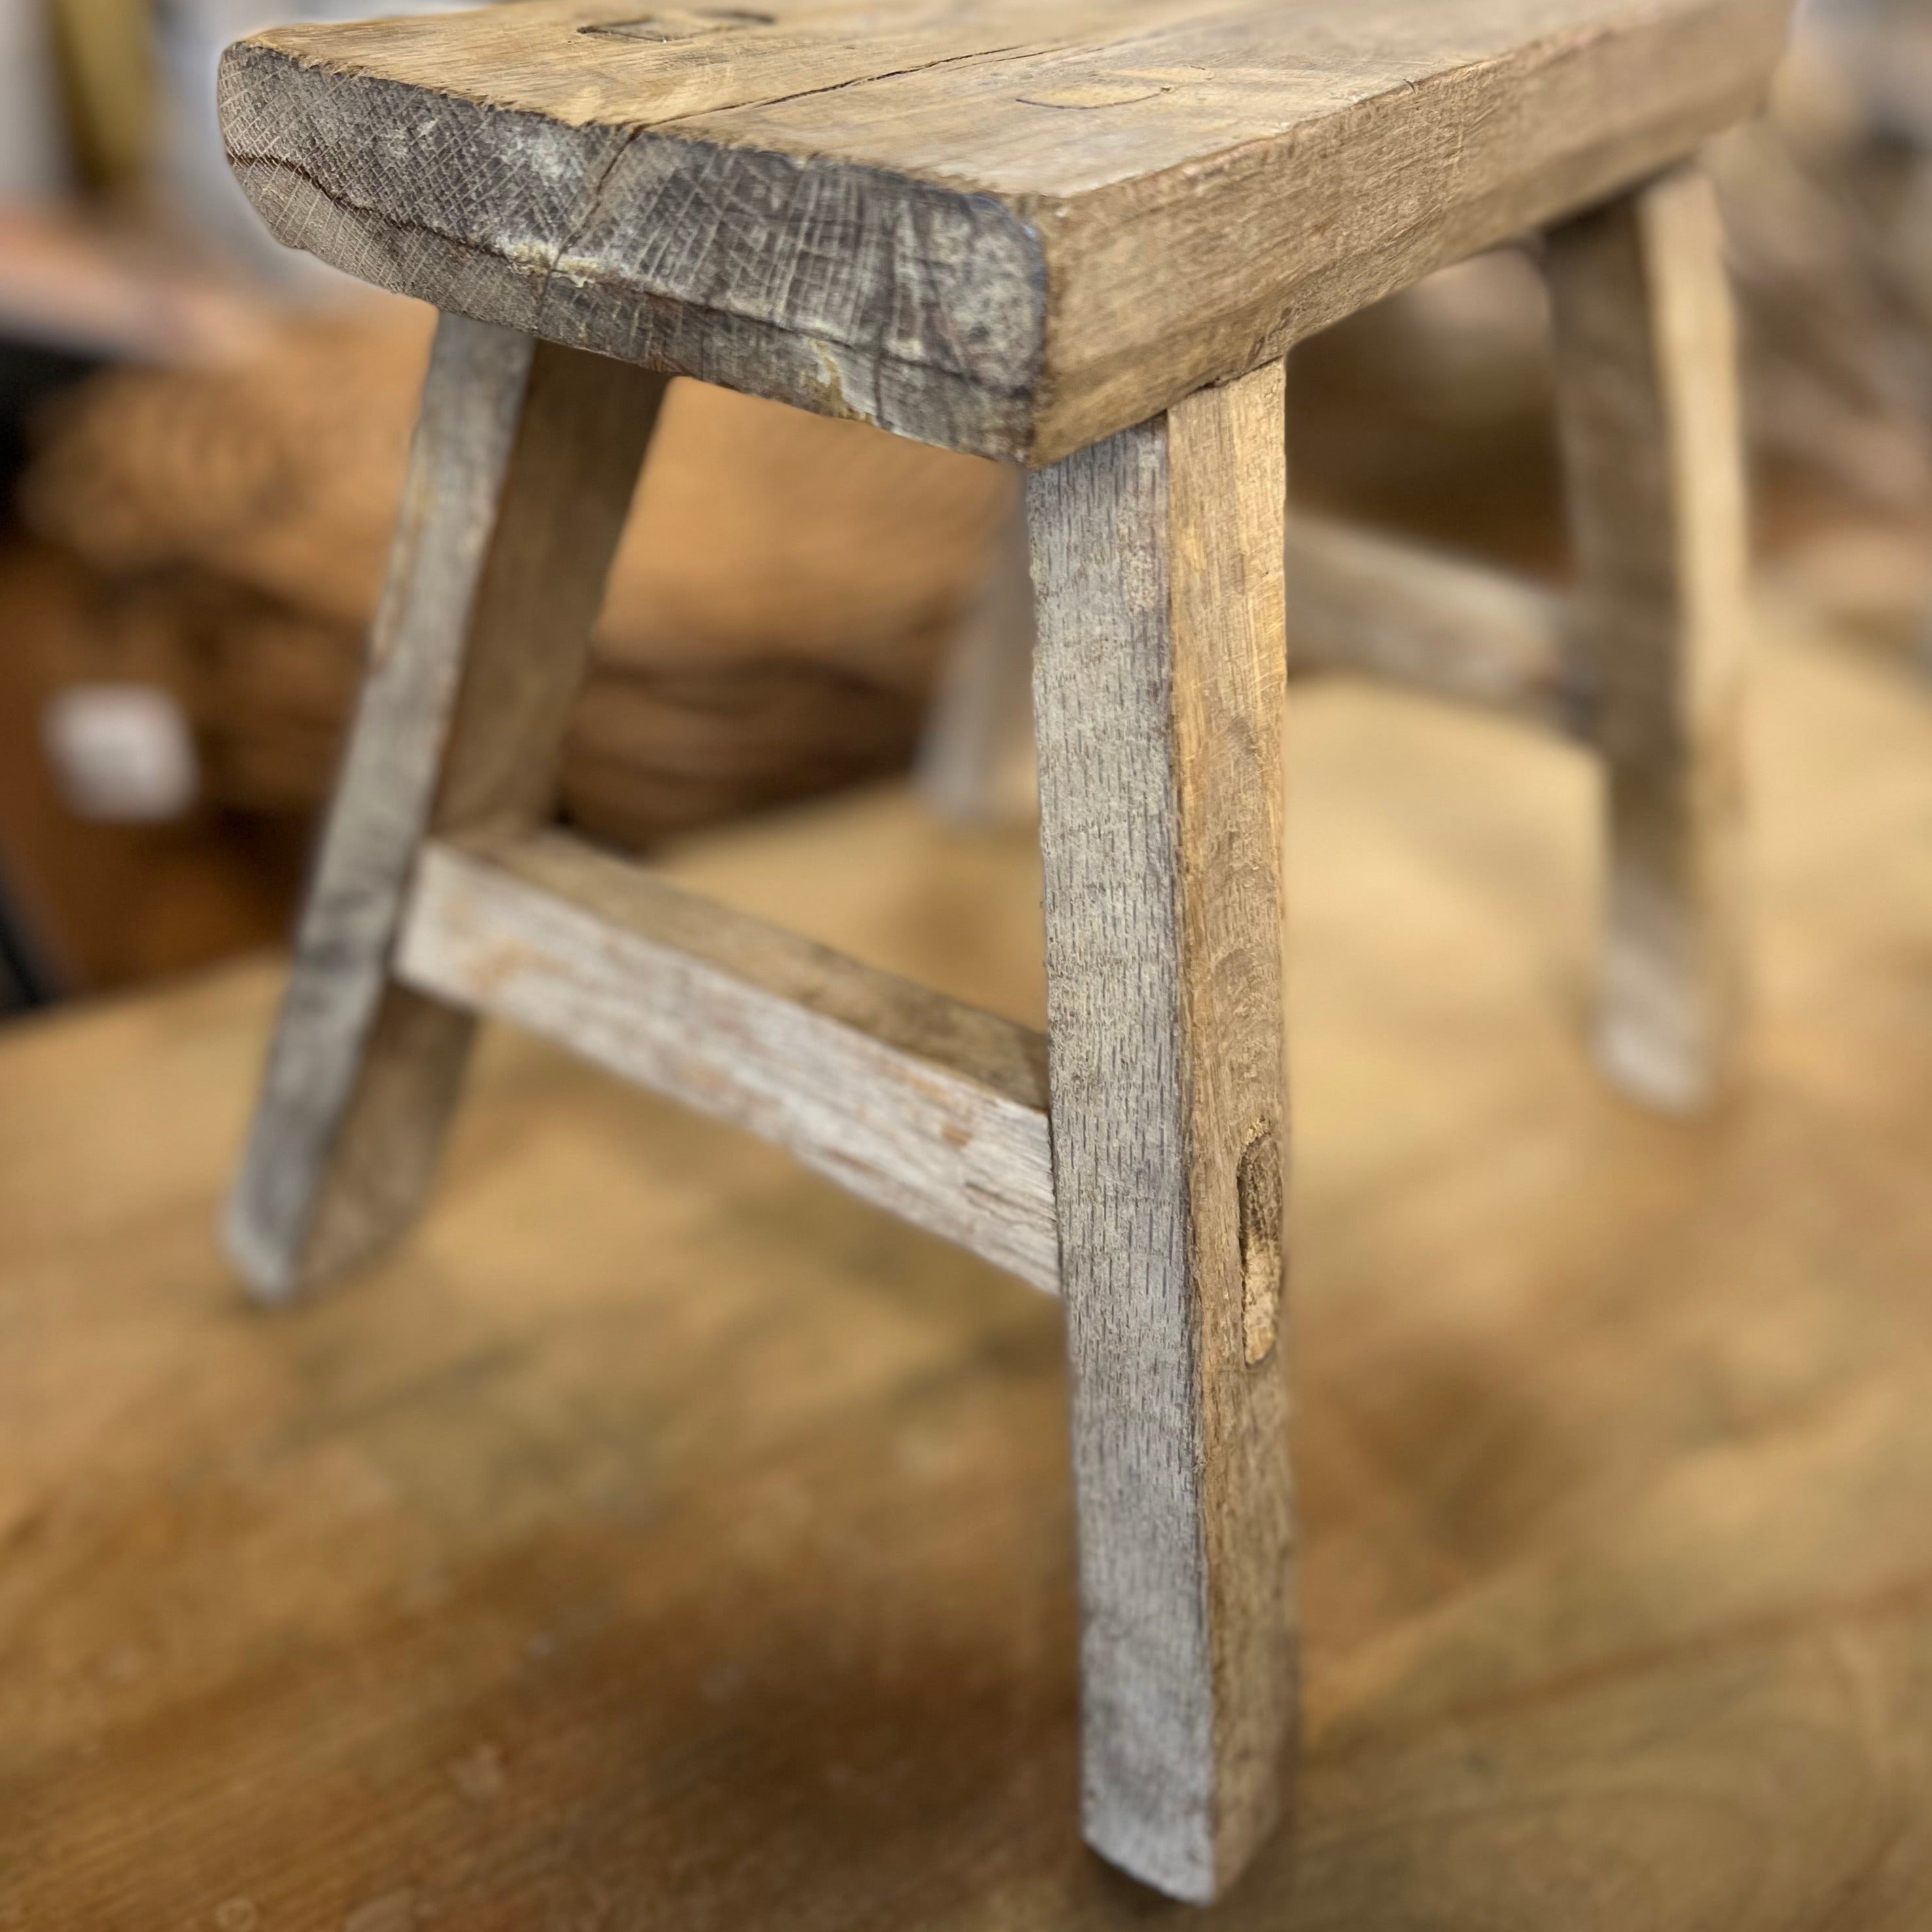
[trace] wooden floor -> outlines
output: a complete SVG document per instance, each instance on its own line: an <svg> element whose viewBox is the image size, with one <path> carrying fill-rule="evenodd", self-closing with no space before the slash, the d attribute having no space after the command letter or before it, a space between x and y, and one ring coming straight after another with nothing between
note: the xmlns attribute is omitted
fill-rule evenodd
<svg viewBox="0 0 1932 1932"><path fill-rule="evenodd" d="M944 1928L949 1932L1190 1924L1360 1932L1856 1932L1932 1924L1932 693L1875 658L1786 638L1770 647L1757 716L1762 1023L1748 1094L1702 1128L1659 1124L1603 1094L1574 1045L1588 958L1590 788L1582 763L1505 727L1337 686L1296 694L1292 882L1298 1142L1296 1311L1309 1739L1298 1826L1216 1913L1162 1905L1082 1852L1076 1826L1074 1626L1058 1314L1053 1304L842 1197L772 1154L506 1036L493 1040L436 1211L404 1255L352 1289L292 1316L245 1309L210 1237L276 985L263 967L0 1039L0 1927L64 1932ZM1024 843L943 836L897 794L848 802L686 854L687 876L990 1004L1037 1010L1036 879Z"/></svg>

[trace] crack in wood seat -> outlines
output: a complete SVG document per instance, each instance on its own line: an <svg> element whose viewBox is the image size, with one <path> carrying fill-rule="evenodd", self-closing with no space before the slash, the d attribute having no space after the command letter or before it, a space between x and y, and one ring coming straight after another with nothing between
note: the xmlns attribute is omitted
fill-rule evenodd
<svg viewBox="0 0 1932 1932"><path fill-rule="evenodd" d="M983 455L1044 464L1148 417L1192 390L1279 357L1294 340L1442 264L1539 226L1674 160L1754 106L1781 45L1784 8L1760 0L766 0L758 8L653 8L640 0L529 0L464 15L275 30L230 51L220 73L224 126L237 174L277 235L368 280L471 316Z"/></svg>
<svg viewBox="0 0 1932 1932"><path fill-rule="evenodd" d="M468 15L274 31L231 49L221 69L224 123L239 178L283 239L443 309L358 720L297 938L296 964L227 1227L230 1248L259 1293L278 1299L360 1265L406 1226L424 1195L480 1012L502 1015L778 1142L842 1184L1060 1294L1066 1311L1082 1610L1083 1814L1089 1840L1129 1872L1183 1899L1220 1896L1280 1819L1291 1781L1297 1683L1285 1296L1281 718L1288 656L1371 669L1510 710L1586 744L1604 770L1607 862L1599 1052L1613 1078L1655 1105L1702 1105L1731 1063L1740 1008L1738 696L1746 626L1743 503L1732 344L1714 204L1691 151L1755 104L1782 40L1785 0L939 0L652 9L634 0L528 0ZM560 748L611 552L671 374L686 374L1025 466L1049 1028L1047 1040L658 884L550 827ZM1299 337L1461 255L1540 228L1579 585L1563 600L1349 531L1285 523L1282 353Z"/></svg>

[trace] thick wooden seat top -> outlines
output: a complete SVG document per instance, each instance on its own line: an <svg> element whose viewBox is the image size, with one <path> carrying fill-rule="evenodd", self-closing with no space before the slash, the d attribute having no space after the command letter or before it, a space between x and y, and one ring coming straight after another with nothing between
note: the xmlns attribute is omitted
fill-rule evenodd
<svg viewBox="0 0 1932 1932"><path fill-rule="evenodd" d="M649 0L526 0L454 16L274 30L232 47L221 70L223 124L238 176L277 236L367 280L484 319L992 457L1047 463L1280 353L1294 339L1436 266L1546 221L1644 176L1754 107L1781 46L1788 0L775 0L745 7L652 8Z"/></svg>

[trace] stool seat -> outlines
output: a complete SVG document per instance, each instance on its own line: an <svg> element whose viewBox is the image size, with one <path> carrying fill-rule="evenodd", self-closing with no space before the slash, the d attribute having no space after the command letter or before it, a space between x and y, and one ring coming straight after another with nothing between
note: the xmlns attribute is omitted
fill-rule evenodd
<svg viewBox="0 0 1932 1932"><path fill-rule="evenodd" d="M277 236L364 279L470 316L980 454L1044 466L1282 354L1293 341L1438 266L1598 200L1672 160L1755 106L1783 44L1786 0L779 0L750 8L650 8L647 0L529 0L466 14L271 31L230 50L220 75L224 125L237 175Z"/></svg>

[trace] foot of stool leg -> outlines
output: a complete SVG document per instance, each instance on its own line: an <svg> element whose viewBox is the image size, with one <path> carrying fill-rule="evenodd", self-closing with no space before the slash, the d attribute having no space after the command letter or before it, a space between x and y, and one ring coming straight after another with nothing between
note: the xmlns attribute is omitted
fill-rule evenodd
<svg viewBox="0 0 1932 1932"><path fill-rule="evenodd" d="M1125 1870L1176 1896L1205 1901L1225 1891L1282 1809L1294 1724L1295 1660L1287 1387L1280 1324L1285 1107L1280 944L1281 733L1285 691L1282 380L1278 364L1183 404L1030 478L1028 506L1040 618L1034 704L1041 766L1054 1165L1068 1329L1082 1600L1084 1818L1089 1841Z"/></svg>
<svg viewBox="0 0 1932 1932"><path fill-rule="evenodd" d="M1609 856L1599 1046L1608 1072L1636 1096L1672 1110L1695 1108L1718 1090L1737 1041L1742 980L1739 700L1746 624L1745 523L1733 344L1717 213L1708 183L1695 168L1682 168L1551 232L1548 253L1563 441L1580 572L1580 640L1600 702L1598 741L1607 769Z"/></svg>
<svg viewBox="0 0 1932 1932"><path fill-rule="evenodd" d="M225 1233L231 1253L258 1294L278 1299L355 1266L394 1238L414 1212L432 1169L474 1030L471 1017L394 984L388 968L418 848L428 830L540 816L553 797L557 750L608 566L663 389L662 377L458 317L443 318L433 352L369 670L296 940L295 964Z"/></svg>

